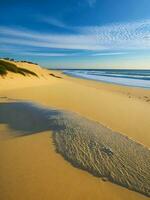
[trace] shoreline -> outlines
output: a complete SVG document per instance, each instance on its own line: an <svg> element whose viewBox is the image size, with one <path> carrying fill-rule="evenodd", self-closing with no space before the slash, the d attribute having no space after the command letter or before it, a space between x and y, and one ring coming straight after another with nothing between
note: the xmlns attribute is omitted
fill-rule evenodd
<svg viewBox="0 0 150 200"><path fill-rule="evenodd" d="M98 122L114 131L119 132L128 137L150 148L149 124L150 110L150 104L144 96L150 97L150 91L142 89L132 88L113 85L108 85L104 83L99 83L92 81L73 78L62 74L57 71L40 71L44 76L38 78L15 76L10 75L13 79L4 78L6 80L0 79L0 83L4 87L0 89L1 103L6 98L15 99L23 101L31 101L46 107L51 107L76 113L90 120ZM17 199L33 199L33 195L39 200L43 198L62 199L70 198L71 200L82 199L97 199L101 198L104 200L110 199L117 200L130 198L132 200L142 200L147 199L147 197L108 182L99 181L98 179L93 177L86 172L73 167L58 154L54 150L52 139L49 131L43 131L37 134L32 134L27 137L7 138L12 131L6 124L0 124L1 136L6 135L6 141L1 140L0 155L1 160L0 169L0 174L2 178L0 185L2 199L14 200ZM53 72L56 76L61 76L61 79L48 75Z"/></svg>
<svg viewBox="0 0 150 200"><path fill-rule="evenodd" d="M73 75L65 73L64 74L73 78L78 78L79 79L92 81L106 84L115 85L127 87L132 88L136 88L139 89L137 88L141 89L150 90L150 87L135 86L125 84L110 82L99 80L87 78L85 78L81 76Z"/></svg>
<svg viewBox="0 0 150 200"><path fill-rule="evenodd" d="M94 78L88 78L88 75L87 77L83 75L83 76L79 74L78 75L76 74L71 73L67 72L64 72L64 70L61 70L63 73L64 74L69 76L72 77L81 79L86 80L94 81L104 83L116 85L129 87L136 88L146 89L150 89L150 86L146 87L147 86L130 85L129 83L125 83L121 82L120 84L118 81L118 83L114 81L108 81L100 79L97 79L93 77ZM112 78L116 79L117 80L117 77L109 76L107 76L99 75L101 76L97 76L102 78L106 77L105 78L107 77L107 79ZM127 79L129 80L133 79L131 80L135 80L146 81L143 79L131 78L125 78L127 82ZM121 78L122 77L118 77L120 80ZM96 71L98 71L97 69Z"/></svg>

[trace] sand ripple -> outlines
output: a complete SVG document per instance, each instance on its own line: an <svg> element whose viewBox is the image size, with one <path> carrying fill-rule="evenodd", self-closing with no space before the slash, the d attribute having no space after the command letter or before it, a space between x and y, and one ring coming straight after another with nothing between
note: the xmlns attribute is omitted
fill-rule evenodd
<svg viewBox="0 0 150 200"><path fill-rule="evenodd" d="M17 102L11 102L7 103L0 103L0 123L8 124L10 128L17 131L15 136L23 136L47 130L53 130L53 139L56 150L59 153L74 166L87 171L93 175L98 177L102 177L103 180L108 181L107 180L150 197L150 150L142 145L119 133L114 132L98 123L87 119L77 114L57 110L45 109L29 103Z"/></svg>
<svg viewBox="0 0 150 200"><path fill-rule="evenodd" d="M62 130L56 131L53 136L57 151L67 160L74 166L80 168L89 172L95 176L104 178L102 180L108 180L114 183L118 184L127 188L141 193L147 196L150 196L150 153L149 149L138 143L137 143L123 135L114 132L98 123L89 120L75 114L64 113L59 115L55 122L57 124L64 127Z"/></svg>

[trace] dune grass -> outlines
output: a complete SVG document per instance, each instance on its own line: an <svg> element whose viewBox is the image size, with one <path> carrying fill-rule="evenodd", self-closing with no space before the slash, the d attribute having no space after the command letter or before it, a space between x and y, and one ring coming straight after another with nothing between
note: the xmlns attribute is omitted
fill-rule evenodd
<svg viewBox="0 0 150 200"><path fill-rule="evenodd" d="M0 63L0 75L6 75L7 73L6 68L2 65Z"/></svg>
<svg viewBox="0 0 150 200"><path fill-rule="evenodd" d="M30 71L30 70L18 67L14 64L6 61L4 60L0 60L0 75L2 76L6 75L8 71L15 73L18 73L25 76L27 75L31 75L36 76L38 75L32 71Z"/></svg>

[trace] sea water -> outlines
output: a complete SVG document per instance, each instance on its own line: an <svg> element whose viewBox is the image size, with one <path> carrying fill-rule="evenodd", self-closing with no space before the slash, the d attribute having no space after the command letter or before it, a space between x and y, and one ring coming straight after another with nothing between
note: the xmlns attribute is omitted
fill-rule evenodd
<svg viewBox="0 0 150 200"><path fill-rule="evenodd" d="M110 83L125 85L129 86L138 87L150 88L150 70L138 70L118 69L95 69L97 70L89 69L84 69L79 70L75 69L70 69L68 70L64 70L64 72L65 74L70 75L76 77L88 79Z"/></svg>

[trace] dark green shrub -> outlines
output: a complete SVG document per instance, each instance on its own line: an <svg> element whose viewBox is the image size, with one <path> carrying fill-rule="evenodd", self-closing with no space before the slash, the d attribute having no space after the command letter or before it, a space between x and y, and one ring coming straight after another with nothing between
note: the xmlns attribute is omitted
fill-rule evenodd
<svg viewBox="0 0 150 200"><path fill-rule="evenodd" d="M0 75L6 75L7 73L6 68L4 66L0 65Z"/></svg>
<svg viewBox="0 0 150 200"><path fill-rule="evenodd" d="M22 72L23 73L30 74L34 76L37 76L37 74L32 71L29 70L24 68L19 68L18 66L18 70Z"/></svg>
<svg viewBox="0 0 150 200"><path fill-rule="evenodd" d="M11 71L12 72L17 73L17 66L14 64L7 62L3 60L0 60L0 65L4 66L5 67L7 71Z"/></svg>
<svg viewBox="0 0 150 200"><path fill-rule="evenodd" d="M6 75L8 70L9 71L10 71L14 73L18 73L25 76L29 74L35 76L39 77L37 75L37 74L32 71L30 71L30 70L18 67L14 64L3 60L0 60L0 68L1 66L0 71L0 75Z"/></svg>

